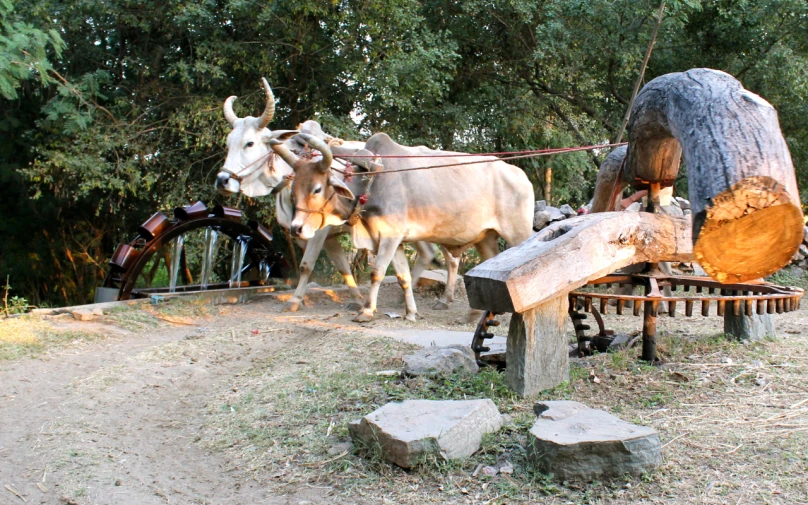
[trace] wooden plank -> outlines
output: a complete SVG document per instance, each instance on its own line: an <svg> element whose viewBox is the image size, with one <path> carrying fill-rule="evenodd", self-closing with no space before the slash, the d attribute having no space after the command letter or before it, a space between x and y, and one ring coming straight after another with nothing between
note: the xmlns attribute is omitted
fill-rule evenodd
<svg viewBox="0 0 808 505"><path fill-rule="evenodd" d="M552 299L535 308L520 314L513 314L509 330L506 352L507 367L505 373L506 385L522 396L527 397L534 396L543 391L552 388L569 379L569 367L567 341L565 325L568 315L568 297L564 295Z"/></svg>
<svg viewBox="0 0 808 505"><path fill-rule="evenodd" d="M630 265L642 262L681 261L693 261L689 220L683 217L646 213L609 212L576 217L555 223L535 234L518 246L509 249L467 272L464 278L471 308L501 312L524 312L556 297L563 296L593 280Z"/></svg>

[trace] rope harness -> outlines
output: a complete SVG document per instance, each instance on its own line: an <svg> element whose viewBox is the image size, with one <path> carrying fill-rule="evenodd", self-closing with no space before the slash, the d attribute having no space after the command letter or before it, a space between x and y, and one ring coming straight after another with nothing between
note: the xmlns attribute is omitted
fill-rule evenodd
<svg viewBox="0 0 808 505"><path fill-rule="evenodd" d="M518 151L472 154L461 153L451 154L427 155L333 155L334 158L370 158L374 159L385 158L442 158L478 156L507 156L496 158L502 161L537 157L563 153L617 147L629 144L623 143L525 151ZM459 166L484 163L491 163L492 159L483 160L389 170L375 170L361 173L361 176L367 177L369 181L364 193L360 194L354 199L352 210L346 221L349 225L353 226L360 220L363 207L370 198L372 185L376 175ZM310 214L320 214L321 222L318 229L323 228L325 221L325 209L336 194L335 190L324 203L319 210L311 210L297 207L293 192L292 201L295 211L300 211L308 214L303 223L307 222ZM332 166L330 169L343 175L346 182L356 175L349 160L343 170ZM310 151L300 153L293 151L302 158L310 159L315 155ZM279 186L281 189L294 180L294 175L284 177L285 182ZM332 138L328 138L329 145L338 145L342 143L340 139ZM623 166L625 162L625 157L618 172L618 179L622 176ZM612 196L612 203L618 192L619 181Z"/></svg>
<svg viewBox="0 0 808 505"><path fill-rule="evenodd" d="M225 167L222 167L221 171L230 174L230 178L235 180L241 184L243 180L264 167L265 165L261 165L245 174L243 172L252 166L261 163L267 162L266 166L271 170L274 166L275 154L273 151L269 151L269 152L246 166L240 164L240 169L237 173Z"/></svg>

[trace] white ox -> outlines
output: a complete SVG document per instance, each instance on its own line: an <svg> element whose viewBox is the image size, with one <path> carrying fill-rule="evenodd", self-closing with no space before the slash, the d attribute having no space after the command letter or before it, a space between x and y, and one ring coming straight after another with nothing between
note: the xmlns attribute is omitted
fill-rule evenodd
<svg viewBox="0 0 808 505"><path fill-rule="evenodd" d="M385 159L383 171L369 187L363 177L355 177L348 184L331 172L332 151L324 141L310 135L299 134L303 140L323 154L322 160L311 160L298 157L282 142L272 138L270 145L295 171L292 191L296 206L291 228L293 234L305 239L313 236L324 226L340 226L348 220L359 200L355 195L365 193L367 198L362 210L360 221L352 227L354 246L373 250L378 255L371 276L372 284L368 299L354 321L365 322L373 319L380 285L388 265L393 262L405 291L408 318L414 318L417 310L412 292L407 262L401 244L410 241L424 241L440 244L456 257L473 245L485 261L498 253L498 237L502 238L511 246L521 243L532 233L534 194L532 185L522 170L492 157L455 157L458 153L432 150L425 147L407 147L397 144L385 134L375 134L365 143L365 149L378 156L395 156ZM421 167L428 165L456 165L426 170L392 172L396 170ZM407 156L435 156L427 158L411 158Z"/></svg>
<svg viewBox="0 0 808 505"><path fill-rule="evenodd" d="M284 141L289 149L302 152L305 146L292 137L299 130L280 130L272 131L267 128L274 115L275 100L267 81L262 79L267 102L261 116L240 118L233 112L233 103L237 97L231 96L224 102L224 117L233 128L227 138L227 156L221 171L217 175L215 186L220 193L227 195L243 193L251 198L275 194L276 216L280 226L289 229L295 213L288 182L294 174L293 169L270 149L269 141L273 139ZM323 227L305 239L297 238L297 244L305 251L300 266L300 279L294 294L284 307L284 311L297 311L304 297L310 275L321 250L325 248L328 257L342 275L350 291L352 301L348 310L361 310L363 300L350 269L348 260L337 237L349 231L348 225ZM444 251L448 273L447 285L444 294L435 304L434 309L447 309L453 297L459 260ZM432 245L422 242L413 244L418 253L413 275L416 280L430 263L436 259ZM328 137L316 121L307 121L300 126L300 131L324 140ZM347 153L358 153L364 146L364 142L343 142L340 149ZM334 160L336 168L344 168L344 164ZM362 158L355 161L366 165L369 160Z"/></svg>

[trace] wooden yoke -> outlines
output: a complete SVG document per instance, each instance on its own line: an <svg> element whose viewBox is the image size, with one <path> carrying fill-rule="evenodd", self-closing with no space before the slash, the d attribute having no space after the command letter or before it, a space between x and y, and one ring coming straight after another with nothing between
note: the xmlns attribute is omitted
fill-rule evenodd
<svg viewBox="0 0 808 505"><path fill-rule="evenodd" d="M689 193L693 214L693 251L695 258L710 276L720 282L741 282L766 276L785 266L798 248L802 238L803 218L792 160L780 129L776 111L768 102L747 90L734 78L726 73L709 69L694 69L686 72L663 75L649 82L638 95L631 114L628 156L623 171L623 180L640 189L656 182L669 187L676 177L682 155L687 165Z"/></svg>

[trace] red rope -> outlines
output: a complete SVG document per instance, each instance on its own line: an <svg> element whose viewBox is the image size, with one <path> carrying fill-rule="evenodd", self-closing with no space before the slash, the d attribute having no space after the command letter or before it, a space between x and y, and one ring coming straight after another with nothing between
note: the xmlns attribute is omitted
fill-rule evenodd
<svg viewBox="0 0 808 505"><path fill-rule="evenodd" d="M626 145L627 143L614 144L551 149L536 151L520 151L527 154L497 158L502 161L543 156L555 154L604 148ZM438 168L461 166L484 163L489 163L494 160L484 160L418 167L390 170L384 170L376 172L365 172L360 175L367 176L373 176L401 172L405 172ZM485 156L485 154L475 154L471 155L465 154L449 154L451 155L419 156L388 156L392 158L427 157ZM339 155L340 158L344 158L377 157L364 155L360 156ZM343 170L332 167L332 169L340 173L345 174ZM378 156L382 159L386 156Z"/></svg>
<svg viewBox="0 0 808 505"><path fill-rule="evenodd" d="M570 152L616 147L627 145L627 141L622 143L558 148L552 148L536 150L478 153L466 153L418 155L333 155L337 158L389 158L393 159L398 158L412 158L459 157L492 156L523 155L529 154L538 156Z"/></svg>

